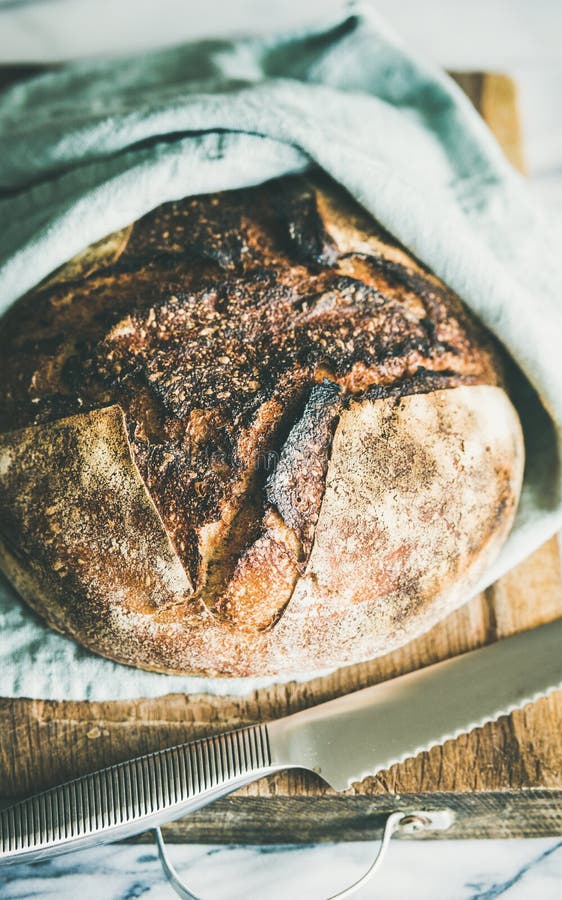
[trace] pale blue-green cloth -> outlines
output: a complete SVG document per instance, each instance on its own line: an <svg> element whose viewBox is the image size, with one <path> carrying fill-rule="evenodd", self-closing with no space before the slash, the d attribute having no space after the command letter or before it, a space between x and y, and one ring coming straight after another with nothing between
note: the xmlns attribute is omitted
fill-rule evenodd
<svg viewBox="0 0 562 900"><path fill-rule="evenodd" d="M263 39L203 42L118 61L78 64L10 88L0 98L0 303L2 309L85 246L132 221L163 202L192 194L249 185L318 164L340 182L390 231L445 280L501 339L536 389L549 413L523 388L517 400L524 422L528 459L524 488L515 526L501 557L485 577L488 585L561 527L560 434L562 415L562 228L536 207L522 178L512 169L469 101L448 77L412 56L374 15L356 13L308 32ZM156 675L109 663L44 627L7 587L0 594L0 695L82 699L121 698L178 691L244 692L268 681L203 679Z"/></svg>

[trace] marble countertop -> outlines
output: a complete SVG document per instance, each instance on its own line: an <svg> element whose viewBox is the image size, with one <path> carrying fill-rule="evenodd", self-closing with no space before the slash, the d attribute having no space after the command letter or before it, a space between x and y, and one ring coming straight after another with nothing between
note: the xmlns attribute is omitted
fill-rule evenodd
<svg viewBox="0 0 562 900"><path fill-rule="evenodd" d="M371 883L355 895L357 899L406 900L493 900L500 897L506 900L559 900L562 871L562 838L528 840L442 841L429 842L399 841L392 843L382 867ZM284 900L290 895L297 900L322 900L356 880L368 866L375 852L371 843L352 843L275 847L223 847L195 845L171 845L170 856L179 874L196 895L207 900ZM0 895L3 900L27 900L52 897L58 900L131 900L142 897L148 900L171 900L175 895L164 879L155 850L149 845L112 845L69 855L47 862L9 868L0 875Z"/></svg>
<svg viewBox="0 0 562 900"><path fill-rule="evenodd" d="M509 72L519 86L527 162L533 188L543 201L562 210L562 4L557 0L479 0L464 3L441 0L379 0L375 5L413 46L442 65L459 70L484 69ZM118 0L0 0L0 59L4 62L63 59L172 43L193 37L219 33L244 33L306 22L343 5L333 0L285 0L280 4L261 0ZM528 840L440 841L395 841L373 886L355 895L359 898L376 897L395 900L413 896L417 900L488 900L492 898L558 900L562 878L562 838ZM170 858L194 891L208 900L275 900L292 893L299 900L320 900L355 880L368 865L375 851L368 843L280 847L222 847L195 845L173 845ZM144 897L161 900L174 896L164 879L154 849L149 845L113 845L30 865L11 867L0 872L0 896L5 900L40 897L122 900Z"/></svg>

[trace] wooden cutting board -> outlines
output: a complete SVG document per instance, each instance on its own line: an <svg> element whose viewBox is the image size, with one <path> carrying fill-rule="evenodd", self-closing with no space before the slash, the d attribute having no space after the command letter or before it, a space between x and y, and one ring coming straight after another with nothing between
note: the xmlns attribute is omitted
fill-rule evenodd
<svg viewBox="0 0 562 900"><path fill-rule="evenodd" d="M263 843L370 839L379 833L385 815L396 809L451 808L457 813L454 827L428 837L496 837L548 835L562 832L562 691L529 707L368 779L342 794L336 794L313 775L292 771L265 779L167 827L167 839L182 841ZM379 660L344 668L332 675L303 684L291 684L260 690L245 698L173 695L152 700L101 703L0 700L0 804L103 766L170 745L282 715L426 665L562 615L562 585L558 547L554 538L491 588L453 614L422 638ZM479 109L514 164L522 169L523 165L514 83L502 75L462 74L455 77Z"/></svg>

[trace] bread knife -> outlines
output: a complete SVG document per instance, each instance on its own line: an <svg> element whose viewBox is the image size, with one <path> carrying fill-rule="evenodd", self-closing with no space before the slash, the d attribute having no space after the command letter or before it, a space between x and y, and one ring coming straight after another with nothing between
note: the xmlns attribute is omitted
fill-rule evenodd
<svg viewBox="0 0 562 900"><path fill-rule="evenodd" d="M183 744L146 755L86 775L16 803L0 812L0 863L27 861L128 837L187 814L248 783L286 768L302 768L315 772L337 791L443 742L496 719L562 687L562 618L493 644L312 707L283 718Z"/></svg>

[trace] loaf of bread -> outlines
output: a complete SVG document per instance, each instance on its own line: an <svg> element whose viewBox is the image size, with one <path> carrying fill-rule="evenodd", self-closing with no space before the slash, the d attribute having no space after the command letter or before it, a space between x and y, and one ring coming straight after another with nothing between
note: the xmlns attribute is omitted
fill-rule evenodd
<svg viewBox="0 0 562 900"><path fill-rule="evenodd" d="M428 628L466 599L498 552L512 523L521 485L524 453L520 423L508 396L500 347L452 292L325 176L288 177L254 188L194 197L163 205L134 224L89 248L16 303L1 322L0 477L1 566L25 600L52 626L100 654L131 665L164 672L243 676L307 671L361 660L388 652Z"/></svg>

